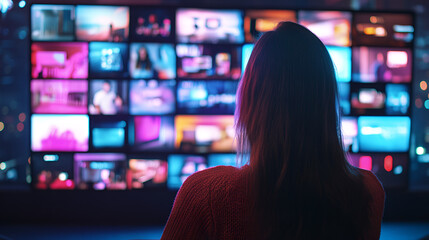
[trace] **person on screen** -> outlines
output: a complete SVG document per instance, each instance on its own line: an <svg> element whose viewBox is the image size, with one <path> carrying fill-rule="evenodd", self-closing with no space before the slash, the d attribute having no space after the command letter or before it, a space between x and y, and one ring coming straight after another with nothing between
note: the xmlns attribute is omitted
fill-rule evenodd
<svg viewBox="0 0 429 240"><path fill-rule="evenodd" d="M391 78L391 72L386 63L383 53L378 52L376 56L376 60L374 66L374 72L376 77L376 81L382 81L380 82L389 81Z"/></svg>
<svg viewBox="0 0 429 240"><path fill-rule="evenodd" d="M265 33L256 43L237 92L236 123L236 135L239 146L238 153L239 159L249 159L243 167L219 166L200 171L188 177L177 194L172 210L161 239L379 239L385 194L382 186L372 172L353 167L347 161L341 141L341 131L337 109L337 86L334 67L329 54L322 42L307 28L292 22L281 22L276 29Z"/></svg>
<svg viewBox="0 0 429 240"><path fill-rule="evenodd" d="M110 82L106 81L102 84L102 89L101 89L95 93L93 100L93 104L95 109L95 113L97 114L112 115L117 114L118 110L118 109L122 107L122 99L118 96L112 91L111 90L111 86Z"/></svg>
<svg viewBox="0 0 429 240"><path fill-rule="evenodd" d="M156 77L156 73L153 67L153 64L147 49L147 48L143 46L138 49L137 53L137 57L134 68L135 75L142 78L149 78Z"/></svg>

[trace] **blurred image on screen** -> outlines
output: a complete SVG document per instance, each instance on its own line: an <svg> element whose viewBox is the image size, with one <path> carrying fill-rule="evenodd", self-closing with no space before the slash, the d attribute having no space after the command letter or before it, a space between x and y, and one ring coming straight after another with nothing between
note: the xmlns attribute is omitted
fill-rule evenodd
<svg viewBox="0 0 429 240"><path fill-rule="evenodd" d="M133 40L142 41L163 41L172 39L173 35L174 20L174 11L170 9L152 8L143 7L141 8L134 8L134 6L131 10L131 36Z"/></svg>
<svg viewBox="0 0 429 240"><path fill-rule="evenodd" d="M351 104L353 109L355 113L360 114L367 114L371 113L371 110L384 109L386 100L386 94L383 86L369 86L363 85L358 87L353 88L351 94ZM372 111L372 113L377 112L384 115L384 111Z"/></svg>
<svg viewBox="0 0 429 240"><path fill-rule="evenodd" d="M351 55L351 49L347 47L327 46L327 49L329 53L334 64L335 69L336 73L336 77L338 82L350 82L351 78L351 60L352 56Z"/></svg>
<svg viewBox="0 0 429 240"><path fill-rule="evenodd" d="M124 78L128 76L128 45L124 43L111 43L95 42L91 42L89 46L90 52L89 54L91 78Z"/></svg>
<svg viewBox="0 0 429 240"><path fill-rule="evenodd" d="M33 43L31 46L31 51L32 77L39 79L50 79L54 78L67 79L84 79L88 77L88 43L70 42L57 42L55 43Z"/></svg>
<svg viewBox="0 0 429 240"><path fill-rule="evenodd" d="M127 124L125 120L120 120L122 119L107 117L109 118L101 117L91 117L91 125L92 143L92 147L96 149L115 148L120 148L124 147L125 143L125 139L126 131Z"/></svg>
<svg viewBox="0 0 429 240"><path fill-rule="evenodd" d="M176 84L175 80L132 80L130 83L130 113L134 115L158 115L174 113L175 109L175 92L174 94Z"/></svg>
<svg viewBox="0 0 429 240"><path fill-rule="evenodd" d="M351 19L352 15L350 12L330 11L299 11L298 15L299 23L305 26L317 36L323 43L327 45L342 46L351 46Z"/></svg>
<svg viewBox="0 0 429 240"><path fill-rule="evenodd" d="M174 146L174 122L173 117L169 116L136 116L132 118L131 124L129 131L129 142L133 149L133 150L140 151L146 150L147 151L153 151L160 150L164 151L173 150Z"/></svg>
<svg viewBox="0 0 429 240"><path fill-rule="evenodd" d="M224 166L237 166L237 158L236 154L209 154L207 159L208 167L214 167L223 165Z"/></svg>
<svg viewBox="0 0 429 240"><path fill-rule="evenodd" d="M31 32L32 40L41 41L72 41L74 38L73 30L74 32L75 10L74 6L68 5L55 5L35 4L31 6Z"/></svg>
<svg viewBox="0 0 429 240"><path fill-rule="evenodd" d="M353 58L352 62L353 66L353 81L360 82L391 82L396 83L411 82L411 75L412 67L411 69L412 55L410 49L397 49L370 47L353 47Z"/></svg>
<svg viewBox="0 0 429 240"><path fill-rule="evenodd" d="M75 185L73 177L73 154L45 154L35 153L31 155L31 160L33 171L32 175L33 182L33 186L37 189L45 190L49 189L54 190L70 190L75 188Z"/></svg>
<svg viewBox="0 0 429 240"><path fill-rule="evenodd" d="M338 92L340 108L340 111L342 115L349 115L351 110L351 106L349 98L350 94L350 84L348 83L340 82L338 83L337 84Z"/></svg>
<svg viewBox="0 0 429 240"><path fill-rule="evenodd" d="M404 115L408 113L408 111L410 104L410 96L409 92L410 92L409 88L407 85L395 84L387 84L386 87L386 113L390 115L400 114Z"/></svg>
<svg viewBox="0 0 429 240"><path fill-rule="evenodd" d="M353 117L342 117L341 120L341 129L342 133L344 150L347 152L359 152L358 139L357 137L358 133L357 119Z"/></svg>
<svg viewBox="0 0 429 240"><path fill-rule="evenodd" d="M239 79L241 75L241 67L240 63L241 57L241 51L238 47L232 46L198 45L177 44L176 49L178 60L178 67L177 71L178 77L196 79L194 78L227 79Z"/></svg>
<svg viewBox="0 0 429 240"><path fill-rule="evenodd" d="M296 22L296 15L295 11L287 10L246 10L245 15L244 22L244 26L245 38L246 42L254 42L264 33L275 29L279 22L286 21Z"/></svg>
<svg viewBox="0 0 429 240"><path fill-rule="evenodd" d="M79 152L84 151L88 151L89 123L89 119L87 115L58 115L50 114L52 115L33 114L31 118L31 151L58 151L63 152L75 151Z"/></svg>
<svg viewBox="0 0 429 240"><path fill-rule="evenodd" d="M74 174L76 187L77 189L112 190L126 190L126 169L127 165L126 160L126 155L118 153L76 153L74 156Z"/></svg>
<svg viewBox="0 0 429 240"><path fill-rule="evenodd" d="M236 150L236 144L234 141L235 132L234 125L234 116L190 116L180 115L175 117L175 128L176 134L175 145L176 149L187 152L197 152L201 153L206 152L231 152Z"/></svg>
<svg viewBox="0 0 429 240"><path fill-rule="evenodd" d="M128 92L127 85L127 81L109 80L90 80L89 103L89 113L95 115L101 114L102 115L109 115L122 114L127 112Z"/></svg>
<svg viewBox="0 0 429 240"><path fill-rule="evenodd" d="M128 189L138 189L154 187L158 187L165 186L167 180L168 170L168 166L167 161L159 159L129 159L129 168L127 171L127 185Z"/></svg>
<svg viewBox="0 0 429 240"><path fill-rule="evenodd" d="M87 102L88 88L86 80L31 80L31 93L32 113L64 113L87 114Z"/></svg>
<svg viewBox="0 0 429 240"><path fill-rule="evenodd" d="M177 41L184 43L244 43L243 22L243 13L239 10L220 10L198 9L178 9L176 12L176 27Z"/></svg>
<svg viewBox="0 0 429 240"><path fill-rule="evenodd" d="M101 6L79 5L76 8L76 36L78 40L87 41L101 41L120 42L128 40L129 30L129 8L124 6Z"/></svg>
<svg viewBox="0 0 429 240"><path fill-rule="evenodd" d="M205 157L197 155L185 155L173 154L168 156L168 175L167 184L168 188L173 189L179 189L180 187L187 178L195 172L203 170L207 168L207 163Z"/></svg>
<svg viewBox="0 0 429 240"><path fill-rule="evenodd" d="M132 78L141 78L170 79L174 79L176 76L176 57L174 48L173 44L145 43L132 43L130 49L130 61L129 66L130 74Z"/></svg>
<svg viewBox="0 0 429 240"><path fill-rule="evenodd" d="M410 118L406 116L402 117L384 116L377 117L367 116L362 116L358 118L358 128L359 150L363 152L405 152L409 150L410 127Z"/></svg>
<svg viewBox="0 0 429 240"><path fill-rule="evenodd" d="M411 14L389 13L367 13L359 12L354 15L353 37L356 45L381 46L395 46L400 47L411 46L413 41L414 35L413 18Z"/></svg>
<svg viewBox="0 0 429 240"><path fill-rule="evenodd" d="M254 47L254 44L244 44L242 48L242 73L243 75L246 68L247 64L249 60Z"/></svg>
<svg viewBox="0 0 429 240"><path fill-rule="evenodd" d="M178 83L177 92L177 112L185 114L234 114L235 108L236 93L238 84L238 81L182 81Z"/></svg>

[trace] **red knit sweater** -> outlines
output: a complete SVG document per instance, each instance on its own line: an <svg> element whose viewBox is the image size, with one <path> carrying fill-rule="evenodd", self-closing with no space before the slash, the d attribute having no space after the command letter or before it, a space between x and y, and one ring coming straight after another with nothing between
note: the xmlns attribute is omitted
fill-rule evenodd
<svg viewBox="0 0 429 240"><path fill-rule="evenodd" d="M220 166L211 168L196 173L187 178L177 194L170 216L166 225L161 239L169 240L174 239L244 239L249 230L245 220L248 219L246 194L247 192L245 188L250 168L246 166L240 169L233 167ZM381 223L384 207L384 202L385 194L382 186L376 177L369 171L361 170L364 177L364 181L372 196L374 201L370 203L371 214L370 212L371 229L367 232L366 239L379 239L380 233Z"/></svg>

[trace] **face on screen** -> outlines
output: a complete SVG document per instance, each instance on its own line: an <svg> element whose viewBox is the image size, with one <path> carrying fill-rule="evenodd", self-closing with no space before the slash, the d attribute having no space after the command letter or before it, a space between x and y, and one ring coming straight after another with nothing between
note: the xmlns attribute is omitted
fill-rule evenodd
<svg viewBox="0 0 429 240"><path fill-rule="evenodd" d="M89 80L90 89L89 94L89 103L88 110L90 114L97 115L110 115L123 114L127 112L128 104L128 96L127 81L109 80Z"/></svg>
<svg viewBox="0 0 429 240"><path fill-rule="evenodd" d="M184 43L242 43L244 40L244 36L242 28L243 22L242 12L238 10L219 10L197 9L178 9L176 13L176 27L177 41Z"/></svg>
<svg viewBox="0 0 429 240"><path fill-rule="evenodd" d="M174 11L170 9L150 8L145 7L141 8L134 8L134 6L131 10L131 35L134 40L145 41L164 41L173 40L174 19Z"/></svg>
<svg viewBox="0 0 429 240"><path fill-rule="evenodd" d="M130 49L130 60L129 67L130 73L132 78L147 79L174 79L176 76L176 57L174 48L173 44L145 43L132 43Z"/></svg>
<svg viewBox="0 0 429 240"><path fill-rule="evenodd" d="M138 189L156 187L160 187L165 186L167 181L168 169L168 165L166 160L146 158L147 159L130 159L128 163L129 163L129 168L127 171L127 185L129 189Z"/></svg>
<svg viewBox="0 0 429 240"><path fill-rule="evenodd" d="M87 114L87 104L88 84L86 80L31 80L31 87L32 113L49 113L82 114Z"/></svg>
<svg viewBox="0 0 429 240"><path fill-rule="evenodd" d="M75 11L75 7L68 5L44 5L34 4L31 8L31 35L33 40L42 41L71 41L74 39Z"/></svg>
<svg viewBox="0 0 429 240"><path fill-rule="evenodd" d="M90 50L89 56L91 77L94 78L124 78L128 76L128 45L124 43L103 43L91 42L89 46Z"/></svg>
<svg viewBox="0 0 429 240"><path fill-rule="evenodd" d="M317 36L323 43L327 45L342 46L351 46L351 12L327 11L299 11L299 23L305 26Z"/></svg>
<svg viewBox="0 0 429 240"><path fill-rule="evenodd" d="M175 109L175 90L176 80L132 80L130 83L130 113L134 115L148 115L169 114L174 113Z"/></svg>
<svg viewBox="0 0 429 240"><path fill-rule="evenodd" d="M263 33L274 30L278 23L283 21L287 21L296 22L296 15L295 11L283 10L246 10L245 13L244 23L245 37L246 42L253 42L257 40Z"/></svg>
<svg viewBox="0 0 429 240"><path fill-rule="evenodd" d="M177 112L185 114L234 114L235 108L236 91L237 91L238 82L234 81L215 81L179 81L177 89Z"/></svg>
<svg viewBox="0 0 429 240"><path fill-rule="evenodd" d="M31 151L60 151L70 152L74 151L79 152L84 151L88 151L89 123L89 119L87 115L59 115L51 114L47 115L41 114L33 114L31 118Z"/></svg>
<svg viewBox="0 0 429 240"><path fill-rule="evenodd" d="M241 59L241 52L238 47L230 46L199 45L190 45L180 44L176 46L176 50L178 58L178 66L177 73L179 78L190 78L194 79L198 78L223 79L239 79L241 75L240 61Z"/></svg>
<svg viewBox="0 0 429 240"><path fill-rule="evenodd" d="M117 153L76 153L74 157L75 184L77 189L112 190L122 190L126 189L126 182L125 178L126 170L126 155Z"/></svg>
<svg viewBox="0 0 429 240"><path fill-rule="evenodd" d="M57 154L59 153L51 154L40 154L34 153L31 158L32 165L34 170L32 174L33 184L35 188L44 190L48 189L57 190L69 190L75 188L73 173L73 154Z"/></svg>
<svg viewBox="0 0 429 240"><path fill-rule="evenodd" d="M355 24L353 28L353 35L356 44L360 45L377 46L395 46L400 47L411 46L414 36L414 29L412 16L407 14L385 13L355 13L354 20Z"/></svg>
<svg viewBox="0 0 429 240"><path fill-rule="evenodd" d="M78 5L76 8L76 36L78 40L87 41L103 41L118 42L127 41L129 33L129 8L124 6L90 6Z"/></svg>
<svg viewBox="0 0 429 240"><path fill-rule="evenodd" d="M39 79L53 79L57 78L64 79L86 79L88 76L88 43L68 42L57 43L33 43L31 47L31 53L32 77Z"/></svg>
<svg viewBox="0 0 429 240"><path fill-rule="evenodd" d="M353 81L360 82L383 82L404 83L411 81L411 69L412 55L410 49L387 48L371 47L353 47Z"/></svg>

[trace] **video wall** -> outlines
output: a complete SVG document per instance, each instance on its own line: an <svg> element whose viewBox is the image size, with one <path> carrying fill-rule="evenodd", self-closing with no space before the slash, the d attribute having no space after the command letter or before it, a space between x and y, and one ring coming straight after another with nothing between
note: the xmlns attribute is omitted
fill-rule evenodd
<svg viewBox="0 0 429 240"><path fill-rule="evenodd" d="M325 43L336 68L345 148L353 165L373 171L379 176L406 176L409 155L410 135L410 113L414 27L413 15L405 13L372 13L362 12L248 9L205 9L135 6L65 5L32 4L31 9L31 150L32 182L35 189L75 189L116 190L153 188L177 190L188 176L197 171L220 165L236 165L234 115L237 87L253 48L253 44L264 32L272 30L280 21L292 21L302 24L313 32Z"/></svg>

